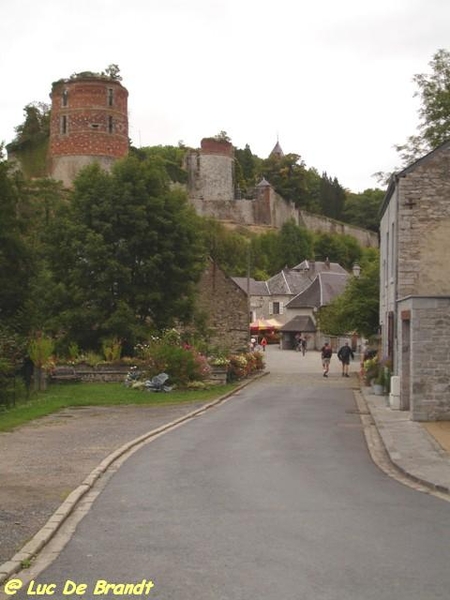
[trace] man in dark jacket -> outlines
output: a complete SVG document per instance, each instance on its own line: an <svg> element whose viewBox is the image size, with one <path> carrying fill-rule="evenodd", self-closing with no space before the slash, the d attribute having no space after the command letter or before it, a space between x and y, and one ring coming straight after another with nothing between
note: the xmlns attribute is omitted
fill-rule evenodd
<svg viewBox="0 0 450 600"><path fill-rule="evenodd" d="M354 354L352 350L349 345L347 341L339 350L337 355L342 364L342 377L349 377L349 372L348 374L349 369L350 357L353 361L354 357Z"/></svg>

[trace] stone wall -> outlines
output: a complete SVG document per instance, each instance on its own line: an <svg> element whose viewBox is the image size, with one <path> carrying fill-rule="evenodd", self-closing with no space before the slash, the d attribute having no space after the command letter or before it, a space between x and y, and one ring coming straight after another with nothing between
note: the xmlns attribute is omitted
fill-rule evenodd
<svg viewBox="0 0 450 600"><path fill-rule="evenodd" d="M402 323L402 313L409 321L409 339L403 339L405 329L400 327L398 333L400 347L404 350L402 358L399 362L399 371L401 386L401 396L402 408L410 410L411 419L417 421L429 421L450 420L450 381L447 367L450 363L450 297L411 297L399 302L400 316L399 322ZM405 407L405 395L408 401Z"/></svg>
<svg viewBox="0 0 450 600"><path fill-rule="evenodd" d="M287 201L277 194L271 185L266 183L256 186L253 199L237 199L235 194L234 159L233 148L230 143L207 138L202 140L200 150L191 151L186 155L185 164L188 174L188 194L190 202L199 215L213 217L219 220L249 227L265 227L279 229L288 221L293 220L296 224L314 232L348 235L356 239L361 246L378 248L378 237L375 233L321 216L312 214L298 209L294 203Z"/></svg>
<svg viewBox="0 0 450 600"><path fill-rule="evenodd" d="M222 349L236 352L248 349L249 329L249 318L248 301L246 293L218 268L214 261L209 260L198 287L198 294L197 307L203 314L207 321L206 327L209 334L209 343Z"/></svg>
<svg viewBox="0 0 450 600"><path fill-rule="evenodd" d="M450 145L440 149L424 160L398 180L398 270L397 293L399 298L410 295L437 295L450 293L450 262L448 258L450 251L450 185Z"/></svg>
<svg viewBox="0 0 450 600"><path fill-rule="evenodd" d="M235 195L234 182L234 151L232 145L228 142L206 138L201 141L201 149L188 152L185 161L185 165L188 172L188 192L191 197L200 199L207 203L214 201L233 200Z"/></svg>

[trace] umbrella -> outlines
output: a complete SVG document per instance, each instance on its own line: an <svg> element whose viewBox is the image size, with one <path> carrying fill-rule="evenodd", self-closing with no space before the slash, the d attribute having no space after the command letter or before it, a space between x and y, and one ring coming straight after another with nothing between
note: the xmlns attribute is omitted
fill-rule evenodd
<svg viewBox="0 0 450 600"><path fill-rule="evenodd" d="M251 323L250 324L250 329L254 331L258 331L275 329L280 327L280 324L274 320L266 319L257 319L257 320ZM271 322L275 321L275 323Z"/></svg>

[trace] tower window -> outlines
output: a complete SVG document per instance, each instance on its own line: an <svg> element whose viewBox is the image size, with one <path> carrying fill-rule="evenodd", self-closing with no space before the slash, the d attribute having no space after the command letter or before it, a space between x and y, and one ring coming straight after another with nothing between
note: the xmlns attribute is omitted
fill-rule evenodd
<svg viewBox="0 0 450 600"><path fill-rule="evenodd" d="M108 118L108 131L110 134L113 133L113 118L114 117L110 116Z"/></svg>
<svg viewBox="0 0 450 600"><path fill-rule="evenodd" d="M112 88L108 88L108 106L113 106L113 90Z"/></svg>
<svg viewBox="0 0 450 600"><path fill-rule="evenodd" d="M68 130L68 128L67 115L66 117L65 115L61 117L60 128L61 134L67 134Z"/></svg>
<svg viewBox="0 0 450 600"><path fill-rule="evenodd" d="M68 106L68 90L66 89L64 89L62 93L62 106Z"/></svg>

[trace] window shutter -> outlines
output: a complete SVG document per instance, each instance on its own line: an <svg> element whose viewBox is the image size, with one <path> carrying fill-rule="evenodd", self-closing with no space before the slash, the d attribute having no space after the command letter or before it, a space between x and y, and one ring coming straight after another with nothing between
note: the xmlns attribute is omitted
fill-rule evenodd
<svg viewBox="0 0 450 600"><path fill-rule="evenodd" d="M280 301L279 304L279 313L280 315L283 314L284 306L282 301Z"/></svg>
<svg viewBox="0 0 450 600"><path fill-rule="evenodd" d="M269 302L269 314L273 314L273 302Z"/></svg>

